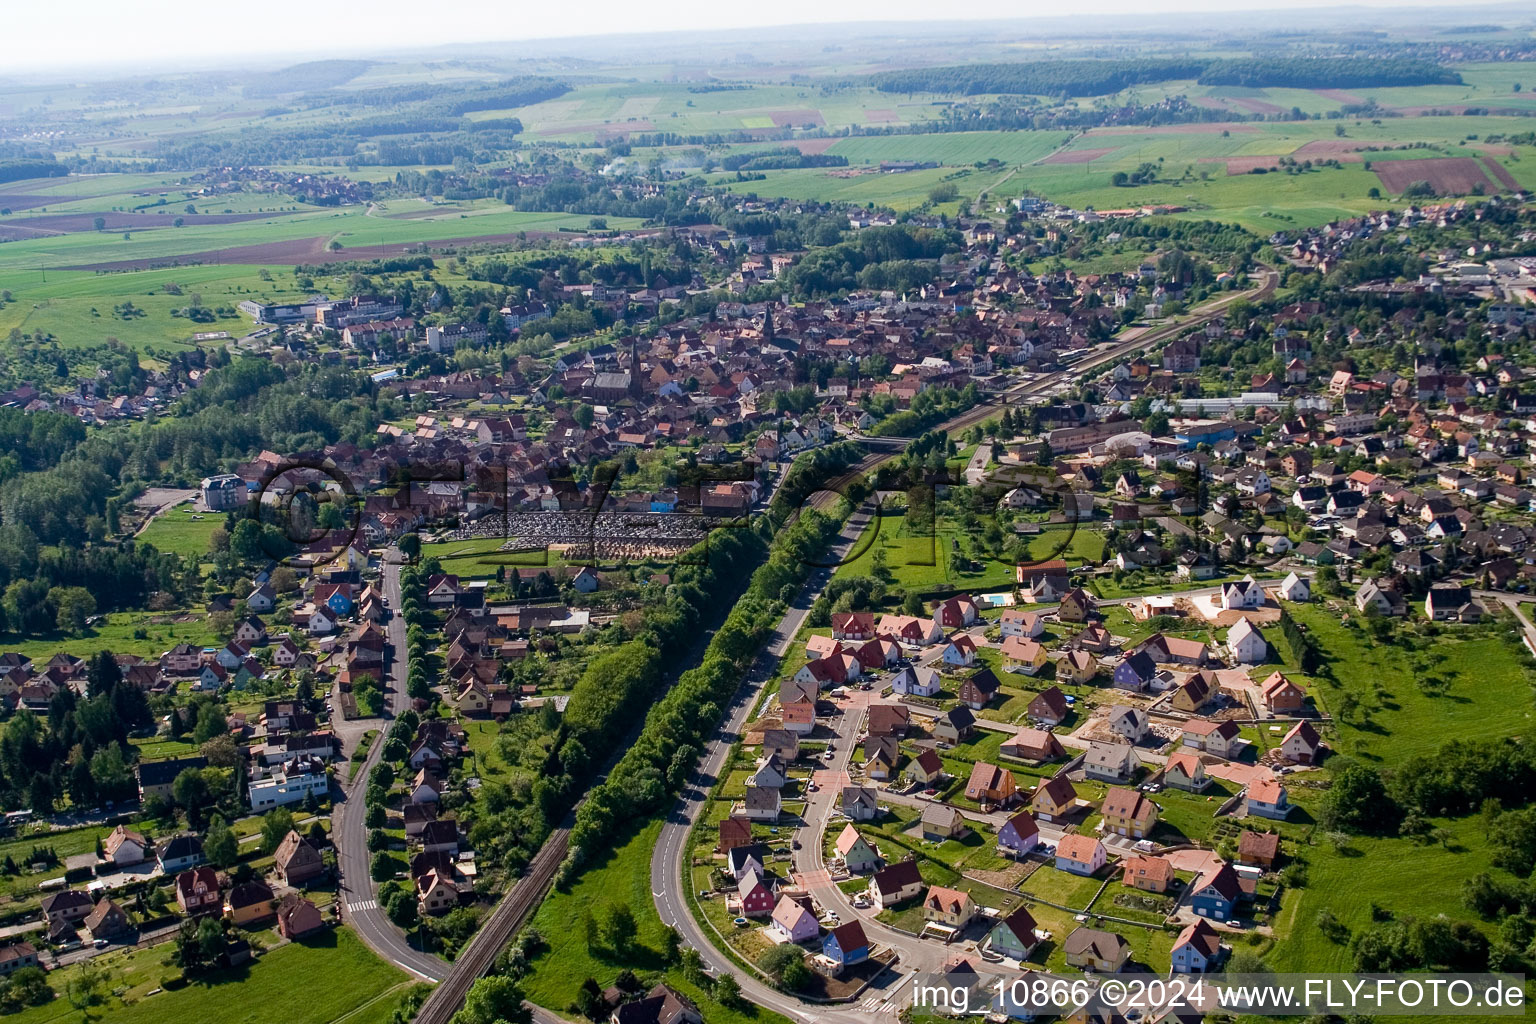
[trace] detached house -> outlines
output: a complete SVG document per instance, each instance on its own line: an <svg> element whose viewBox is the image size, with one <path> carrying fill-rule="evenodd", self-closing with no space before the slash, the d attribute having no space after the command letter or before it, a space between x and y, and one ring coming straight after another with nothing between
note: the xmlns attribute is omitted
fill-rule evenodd
<svg viewBox="0 0 1536 1024"><path fill-rule="evenodd" d="M1107 791L1101 807L1106 831L1118 835L1138 839L1147 838L1156 824L1159 814L1157 806L1137 790L1113 786Z"/></svg>
<svg viewBox="0 0 1536 1024"><path fill-rule="evenodd" d="M1163 776L1165 784L1171 787L1191 792L1198 792L1203 790L1209 785L1210 781L1199 755L1188 751L1179 751L1169 757L1165 765Z"/></svg>
<svg viewBox="0 0 1536 1024"><path fill-rule="evenodd" d="M997 838L997 850L1000 855L1016 858L1025 856L1037 846L1039 841L1039 829L1034 817L1027 811L1019 811L1010 818L999 828Z"/></svg>
<svg viewBox="0 0 1536 1024"><path fill-rule="evenodd" d="M872 876L868 892L872 901L883 909L891 907L916 897L923 891L925 885L914 860L908 860L885 866Z"/></svg>
<svg viewBox="0 0 1536 1024"><path fill-rule="evenodd" d="M1286 761L1297 764L1315 764L1322 744L1320 736L1310 722L1301 721L1296 723L1284 737L1279 747L1281 755Z"/></svg>
<svg viewBox="0 0 1536 1024"><path fill-rule="evenodd" d="M1026 908L1019 907L997 923L989 934L987 944L993 952L1020 961L1026 960L1040 941L1036 933L1038 924Z"/></svg>
<svg viewBox="0 0 1536 1024"><path fill-rule="evenodd" d="M1063 947L1069 966L1092 970L1098 973L1118 973L1130 959L1132 949L1126 939L1116 933L1083 927L1078 927L1066 937Z"/></svg>
<svg viewBox="0 0 1536 1024"><path fill-rule="evenodd" d="M1211 970L1220 958L1221 948L1219 933L1204 920L1199 920L1184 928L1176 939L1170 955L1172 973L1203 973Z"/></svg>
<svg viewBox="0 0 1536 1024"><path fill-rule="evenodd" d="M1188 900L1190 908L1196 915L1222 921L1229 921L1235 917L1238 905L1243 896L1237 874L1229 864L1223 864L1218 868L1201 876L1191 885Z"/></svg>
<svg viewBox="0 0 1536 1024"><path fill-rule="evenodd" d="M1084 756L1082 766L1085 775L1090 778L1111 782L1126 782L1135 776L1140 764L1131 745L1116 743L1092 743Z"/></svg>
<svg viewBox="0 0 1536 1024"><path fill-rule="evenodd" d="M1277 820L1285 820L1290 810L1287 793L1284 785L1272 778L1257 780L1250 784L1245 794L1245 804L1247 813Z"/></svg>
<svg viewBox="0 0 1536 1024"><path fill-rule="evenodd" d="M1104 867L1107 861L1106 849L1100 841L1090 836L1075 834L1069 834L1062 837L1056 847L1055 865L1057 869L1075 874L1087 876L1092 875Z"/></svg>
<svg viewBox="0 0 1536 1024"><path fill-rule="evenodd" d="M1304 690L1286 677L1283 673L1276 671L1266 678L1261 685L1261 692L1265 706L1273 714L1300 712L1303 709L1306 695Z"/></svg>
<svg viewBox="0 0 1536 1024"><path fill-rule="evenodd" d="M1063 692L1057 687L1053 685L1040 692L1031 699L1027 707L1028 717L1033 721L1043 725L1054 726L1061 724L1070 714L1070 707Z"/></svg>
<svg viewBox="0 0 1536 1024"><path fill-rule="evenodd" d="M862 874L879 868L880 860L877 852L852 824L845 826L835 843L836 854L842 858L848 871L853 874Z"/></svg>
<svg viewBox="0 0 1536 1024"><path fill-rule="evenodd" d="M1048 822L1057 822L1070 816L1076 811L1078 795L1071 782L1065 775L1060 775L1038 786L1031 799L1029 808L1036 816Z"/></svg>

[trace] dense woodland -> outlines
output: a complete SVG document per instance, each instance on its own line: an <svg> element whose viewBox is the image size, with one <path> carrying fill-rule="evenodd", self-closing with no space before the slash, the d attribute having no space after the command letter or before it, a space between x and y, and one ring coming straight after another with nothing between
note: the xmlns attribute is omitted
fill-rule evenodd
<svg viewBox="0 0 1536 1024"><path fill-rule="evenodd" d="M1259 87L1326 88L1353 88L1460 83L1461 75L1433 63L1411 59L1376 59L1361 61L1330 58L1288 57L1214 60L1147 60L1131 61L1067 60L1024 63L963 65L884 72L871 76L868 82L881 91L899 93L933 92L975 95L1004 93L1061 97L1102 96L1139 84L1194 79L1202 84Z"/></svg>

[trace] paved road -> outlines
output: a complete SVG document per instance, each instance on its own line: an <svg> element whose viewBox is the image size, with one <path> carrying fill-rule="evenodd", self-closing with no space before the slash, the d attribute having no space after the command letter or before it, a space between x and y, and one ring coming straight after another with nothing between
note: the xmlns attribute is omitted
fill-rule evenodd
<svg viewBox="0 0 1536 1024"><path fill-rule="evenodd" d="M683 856L692 824L703 813L709 792L778 665L832 573L831 567L814 570L784 615L727 710L726 720L706 746L700 765L664 823L651 862L651 890L661 919L678 929L686 944L698 950L711 973L727 972L736 973L746 999L796 1020L813 1024L818 1021L862 1021L870 1018L827 1008L813 1008L762 983L756 976L739 971L715 946L691 914L687 904L692 880L684 875ZM852 547L870 516L862 510L851 517L834 545L828 561L836 562Z"/></svg>
<svg viewBox="0 0 1536 1024"><path fill-rule="evenodd" d="M421 980L437 982L448 972L448 964L437 956L414 949L377 904L376 887L368 874L371 855L367 849L364 798L369 772L381 760L383 734L395 712L405 706L405 681L408 670L408 651L405 636L405 622L401 614L400 565L386 557L382 571L383 593L392 614L385 625L388 647L383 718L370 720L369 726L381 730L366 759L336 802L333 818L333 836L341 878L338 899L343 909L343 920L351 924L366 944L377 954Z"/></svg>

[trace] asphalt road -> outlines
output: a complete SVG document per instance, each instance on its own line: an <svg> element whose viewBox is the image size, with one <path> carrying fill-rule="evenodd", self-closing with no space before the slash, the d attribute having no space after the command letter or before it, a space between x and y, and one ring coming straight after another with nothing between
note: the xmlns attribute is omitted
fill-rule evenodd
<svg viewBox="0 0 1536 1024"><path fill-rule="evenodd" d="M385 625L388 658L384 682L385 696L384 716L369 723L380 731L366 759L336 801L333 816L333 837L341 879L338 895L344 918L374 952L420 980L436 982L443 978L450 966L439 957L413 948L377 905L376 888L369 875L370 854L367 849L364 798L369 773L381 760L384 733L397 710L405 706L405 680L409 668L404 619L400 614L400 565L385 559L381 572L385 600L392 613Z"/></svg>

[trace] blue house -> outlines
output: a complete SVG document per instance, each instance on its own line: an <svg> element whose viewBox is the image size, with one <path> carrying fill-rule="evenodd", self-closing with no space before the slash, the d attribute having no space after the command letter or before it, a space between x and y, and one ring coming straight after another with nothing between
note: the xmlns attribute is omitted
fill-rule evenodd
<svg viewBox="0 0 1536 1024"><path fill-rule="evenodd" d="M1125 657L1115 669L1113 675L1113 685L1119 688L1136 691L1145 690L1151 683L1156 673L1156 664L1144 650Z"/></svg>
<svg viewBox="0 0 1536 1024"><path fill-rule="evenodd" d="M823 941L822 953L842 968L866 961L870 954L869 944L859 921L850 921L831 930Z"/></svg>
<svg viewBox="0 0 1536 1024"><path fill-rule="evenodd" d="M315 600L319 603L323 603L338 615L344 616L350 614L354 604L348 584L323 584L315 587Z"/></svg>
<svg viewBox="0 0 1536 1024"><path fill-rule="evenodd" d="M651 497L650 506L651 513L671 513L675 511L676 505L676 498L667 496L655 495Z"/></svg>
<svg viewBox="0 0 1536 1024"><path fill-rule="evenodd" d="M1230 921L1235 917L1238 904L1242 897L1242 892L1237 875L1230 865L1224 863L1218 870L1201 876L1192 886L1189 905L1196 915L1220 921Z"/></svg>

